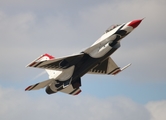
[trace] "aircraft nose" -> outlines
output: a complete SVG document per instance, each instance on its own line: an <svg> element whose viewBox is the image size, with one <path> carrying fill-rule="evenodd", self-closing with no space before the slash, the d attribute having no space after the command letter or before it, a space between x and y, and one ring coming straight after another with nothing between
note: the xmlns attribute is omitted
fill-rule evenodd
<svg viewBox="0 0 166 120"><path fill-rule="evenodd" d="M129 23L128 26L130 26L134 28L135 28L140 24L143 19L138 19L140 20L134 20Z"/></svg>

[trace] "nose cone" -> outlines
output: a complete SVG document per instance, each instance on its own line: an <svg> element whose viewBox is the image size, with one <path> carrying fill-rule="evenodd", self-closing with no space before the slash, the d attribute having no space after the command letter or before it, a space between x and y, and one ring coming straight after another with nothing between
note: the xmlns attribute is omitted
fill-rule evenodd
<svg viewBox="0 0 166 120"><path fill-rule="evenodd" d="M128 26L130 26L134 28L135 28L140 24L143 19L139 19L141 20L134 20L129 23Z"/></svg>

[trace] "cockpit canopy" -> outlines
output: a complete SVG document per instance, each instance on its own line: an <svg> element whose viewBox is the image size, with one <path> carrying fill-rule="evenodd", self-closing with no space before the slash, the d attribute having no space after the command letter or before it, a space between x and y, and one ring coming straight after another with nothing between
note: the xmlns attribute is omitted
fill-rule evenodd
<svg viewBox="0 0 166 120"><path fill-rule="evenodd" d="M108 28L105 32L106 33L110 31L119 26L121 25L119 24L115 25L113 25Z"/></svg>

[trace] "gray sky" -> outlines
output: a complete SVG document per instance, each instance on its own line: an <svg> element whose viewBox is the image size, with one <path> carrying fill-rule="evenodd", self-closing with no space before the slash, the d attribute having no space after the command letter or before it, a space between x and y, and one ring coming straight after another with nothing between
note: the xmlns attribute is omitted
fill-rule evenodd
<svg viewBox="0 0 166 120"><path fill-rule="evenodd" d="M166 82L165 65L166 58L165 54L166 48L166 44L165 23L166 19L165 14L166 8L166 4L165 0L138 0L113 1L114 0L78 1L51 0L47 1L43 0L33 0L23 1L19 0L11 1L0 0L0 52L1 58L0 67L0 119L6 120L39 119L43 120L48 119L85 119L90 120L94 119L101 120L99 119L108 120L112 119L121 120L166 120ZM122 40L120 49L116 51L112 57L120 67L132 62L132 66L116 76L103 76L87 75L82 78L82 93L75 97L59 93L49 96L42 90L31 92L23 92L28 85L47 79L48 76L45 74L40 77L35 78L44 70L25 68L27 64L39 56L44 53L49 53L56 57L59 57L76 53L88 47L100 37L108 27L114 24L124 23L132 20L145 18L139 26L132 33Z"/></svg>

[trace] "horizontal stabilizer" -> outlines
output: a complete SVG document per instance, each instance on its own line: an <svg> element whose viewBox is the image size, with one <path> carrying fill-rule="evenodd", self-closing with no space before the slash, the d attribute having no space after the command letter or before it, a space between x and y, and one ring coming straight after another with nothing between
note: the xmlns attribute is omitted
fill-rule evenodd
<svg viewBox="0 0 166 120"><path fill-rule="evenodd" d="M47 86L51 83L52 83L54 79L50 79L45 81L32 85L28 86L25 90L25 91L36 90L43 88Z"/></svg>
<svg viewBox="0 0 166 120"><path fill-rule="evenodd" d="M73 86L71 85L68 86L63 89L59 91L65 93L72 95L78 95L81 91L81 89L79 88L73 88Z"/></svg>
<svg viewBox="0 0 166 120"><path fill-rule="evenodd" d="M29 64L28 63L27 67L33 67L37 66L40 62L54 59L54 57L46 53L47 54L44 54L39 57Z"/></svg>
<svg viewBox="0 0 166 120"><path fill-rule="evenodd" d="M80 60L83 56L84 54L81 53L77 55L73 55L60 58L56 58L56 59L52 56L48 54L45 54L40 57L34 61L27 65L27 67L42 68L42 69L55 70L62 70L68 67L70 67L70 63L73 63L73 60Z"/></svg>

